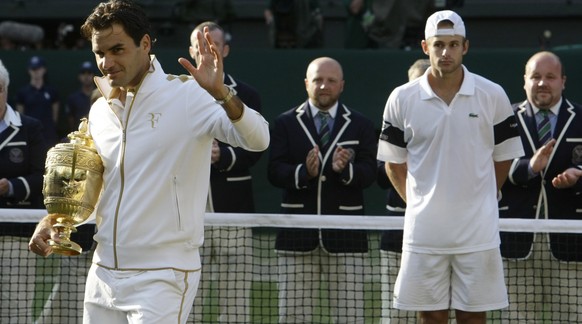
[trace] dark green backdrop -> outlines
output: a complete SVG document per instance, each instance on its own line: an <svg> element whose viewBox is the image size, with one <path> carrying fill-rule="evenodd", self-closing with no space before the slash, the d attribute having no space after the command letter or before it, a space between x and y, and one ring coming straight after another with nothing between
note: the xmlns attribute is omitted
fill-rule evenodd
<svg viewBox="0 0 582 324"><path fill-rule="evenodd" d="M268 121L272 121L278 114L306 100L306 95L303 81L308 63L313 59L320 56L329 56L338 60L344 67L345 89L341 99L345 104L364 113L373 120L379 129L384 104L391 90L406 81L408 67L417 59L425 56L420 52L366 50L362 51L330 50L319 51L309 50L262 50L233 50L225 62L227 72L256 87L261 94L263 102L263 114ZM33 52L1 51L0 57L11 73L10 99L17 89L28 81L27 64L29 57L35 54L42 55L47 61L49 83L57 87L64 103L66 96L77 88L76 74L82 61L87 60L94 60L92 53L88 51L47 51ZM500 84L506 91L512 102L523 100L525 96L523 89L523 76L525 62L536 50L525 50L500 49L496 50L470 50L463 61L470 71L480 74ZM271 186L266 179L267 151L253 170L258 212L277 212L280 201L279 190ZM569 76L565 94L573 101L582 102L582 77L577 76L581 74L582 64L579 59L582 53L582 49L563 49L556 51L563 61ZM155 50L167 73L181 74L185 72L177 62L178 56L188 57L187 48L180 50ZM384 209L383 193L375 184L366 191L366 215L383 215Z"/></svg>

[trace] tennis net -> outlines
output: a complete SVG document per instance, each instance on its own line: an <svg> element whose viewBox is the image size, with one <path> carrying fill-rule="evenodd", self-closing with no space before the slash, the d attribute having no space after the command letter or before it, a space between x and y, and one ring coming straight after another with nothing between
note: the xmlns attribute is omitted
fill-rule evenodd
<svg viewBox="0 0 582 324"><path fill-rule="evenodd" d="M400 254L396 251L384 251L380 248L383 235L398 238L398 232L403 226L403 217L365 216L255 214L217 214L206 215L206 240L202 251L203 275L189 323L278 323L280 314L285 314L287 322L330 323L416 323L415 313L391 309L392 290L398 269ZM90 250L79 256L67 257L53 255L47 258L36 257L25 249L29 238L24 235L46 212L42 210L24 210L0 209L0 232L3 241L0 248L1 278L0 323L80 323L82 316L82 302L85 276L90 264ZM508 240L516 238L515 248L523 250L524 237L534 240L533 249L526 249L525 255L513 254L511 259L504 259L506 282L510 298L510 307L504 310L489 312L488 319L494 323L565 323L582 322L582 285L578 279L582 277L580 262L556 259L551 252L547 234L559 234L572 239L582 233L582 220L546 220L500 219L500 229ZM281 229L293 229L297 235L314 230L318 233L315 241L326 240L321 231L332 230L340 241L353 233L367 233L367 254L356 251L334 253L333 249L328 247L312 252L304 247L298 247L298 252L283 254L275 251L276 232ZM22 237L14 236L14 227L23 227ZM510 252L513 242L503 241ZM284 300L279 294L285 289L288 297ZM560 240L560 244L567 244L576 240ZM581 250L581 246L571 246L572 251ZM315 275L323 271L324 276Z"/></svg>

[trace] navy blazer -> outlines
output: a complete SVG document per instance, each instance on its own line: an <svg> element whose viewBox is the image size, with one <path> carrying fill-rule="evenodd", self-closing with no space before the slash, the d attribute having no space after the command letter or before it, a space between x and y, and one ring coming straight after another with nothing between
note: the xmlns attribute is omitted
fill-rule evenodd
<svg viewBox="0 0 582 324"><path fill-rule="evenodd" d="M582 106L570 102L563 98L553 136L557 141L547 166L540 174L528 181L528 167L531 157L541 145L538 138L535 118L531 105L526 101L513 105L519 128L525 156L515 160L511 167L508 179L502 188L502 198L499 204L500 208L500 218L538 218L544 215L539 208L541 200L547 197L548 219L582 219L582 178L574 187L566 189L555 189L551 182L555 176L569 168L582 166ZM561 234L549 234L551 252L557 259L565 261L582 261L582 234ZM504 257L513 258L527 258L531 252L534 233L509 233L501 232L501 252Z"/></svg>
<svg viewBox="0 0 582 324"><path fill-rule="evenodd" d="M42 191L43 177L47 148L42 132L42 126L40 121L34 118L26 116L16 112L20 117L22 125L18 126L12 124L0 134L0 178L6 178L11 182L14 192L14 197L6 197L0 196L0 208L44 209ZM31 237L35 224L11 223L3 223L2 235L9 235L25 237Z"/></svg>
<svg viewBox="0 0 582 324"><path fill-rule="evenodd" d="M220 160L211 165L209 196L212 206L211 211L216 212L231 212L250 213L255 212L255 208L252 183L252 176L249 168L255 165L262 155L262 152L252 152L218 141L220 149ZM233 87L236 91L239 98L249 107L261 113L261 101L259 93L251 86L238 80L225 73L224 83L229 86Z"/></svg>
<svg viewBox="0 0 582 324"><path fill-rule="evenodd" d="M376 177L376 154L377 140L373 123L361 113L350 109L340 103L334 122L328 149L320 152L320 175L309 180L305 164L307 154L316 144L321 148L319 137L307 101L299 106L283 113L275 119L272 131L268 169L268 179L273 185L282 189L282 212L289 214L348 215L364 215L364 203L363 190L371 185ZM275 249L281 251L292 251L309 252L320 246L330 253L351 252L367 252L368 248L367 232L363 230L328 230L306 229L280 229L277 235ZM340 175L332 170L332 155L337 146L353 150L354 158Z"/></svg>

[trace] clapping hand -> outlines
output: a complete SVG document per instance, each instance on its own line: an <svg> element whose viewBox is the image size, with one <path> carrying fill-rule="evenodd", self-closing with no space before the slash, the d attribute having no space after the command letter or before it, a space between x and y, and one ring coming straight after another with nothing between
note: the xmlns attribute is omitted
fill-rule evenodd
<svg viewBox="0 0 582 324"><path fill-rule="evenodd" d="M309 178L313 178L317 176L319 172L320 163L319 156L319 147L315 144L314 148L309 151L306 158L306 164L307 173Z"/></svg>
<svg viewBox="0 0 582 324"><path fill-rule="evenodd" d="M573 187L578 181L582 176L582 170L575 168L569 168L552 179L552 185L556 188L561 189Z"/></svg>
<svg viewBox="0 0 582 324"><path fill-rule="evenodd" d="M351 149L346 149L340 146L338 146L334 152L333 157L332 164L332 168L335 172L340 173L342 172L352 159L354 155L354 151Z"/></svg>

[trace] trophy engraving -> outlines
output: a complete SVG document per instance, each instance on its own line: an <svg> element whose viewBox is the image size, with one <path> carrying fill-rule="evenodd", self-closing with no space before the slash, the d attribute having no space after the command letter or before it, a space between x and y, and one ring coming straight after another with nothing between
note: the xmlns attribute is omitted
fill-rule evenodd
<svg viewBox="0 0 582 324"><path fill-rule="evenodd" d="M89 133L87 119L82 118L78 130L67 135L71 142L58 144L48 151L45 166L43 185L44 204L49 214L57 214L56 222L53 226L59 233L60 243L49 239L49 245L51 245L54 253L71 256L80 254L83 250L78 244L70 240L70 234L76 231L75 226L85 221L93 211L99 197L103 182L103 163L94 146L93 141Z"/></svg>

